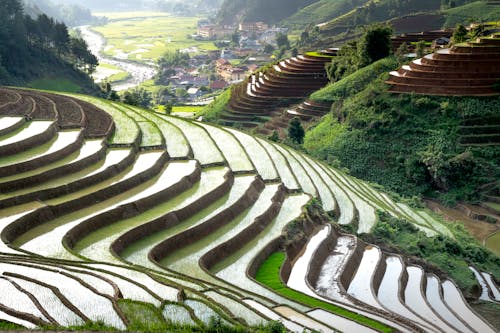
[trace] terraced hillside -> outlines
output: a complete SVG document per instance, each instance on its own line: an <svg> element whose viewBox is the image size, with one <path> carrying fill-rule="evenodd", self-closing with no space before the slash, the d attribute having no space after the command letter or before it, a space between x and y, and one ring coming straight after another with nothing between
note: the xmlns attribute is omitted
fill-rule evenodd
<svg viewBox="0 0 500 333"><path fill-rule="evenodd" d="M236 125L246 128L258 127L258 133L269 134L275 130L282 132L288 125L289 120L295 116L299 116L304 122L325 115L329 110L329 106L320 105L306 100L310 93L326 85L328 81L325 69L326 65L336 53L335 48L321 52L302 55L281 61L264 71L253 74L244 83L237 86L234 90L225 111L220 115L220 119L224 125ZM297 107L290 110L288 108L297 103Z"/></svg>
<svg viewBox="0 0 500 333"><path fill-rule="evenodd" d="M302 255L300 242L287 249L297 260L285 262L281 272L288 286L278 290L257 281L270 253L283 246L283 229L301 220L311 232L322 223L311 218L306 209L316 201L342 225L352 225L360 233L367 233L378 223L376 209L407 220L428 235L453 235L446 225L429 213L395 201L370 185L279 144L271 143L236 130L176 118L86 96L66 96L30 91L0 88L0 263L1 273L0 319L29 328L39 327L81 325L99 321L114 328L136 330L140 323L145 330L172 329L173 325L208 325L217 316L224 325L254 327L272 320L280 320L289 331L302 332L305 328L328 332L353 330L357 332L444 331L451 326L455 332L465 327L471 332L494 332L492 328L470 309L453 283L424 275L418 267L404 266L399 257L388 255L385 263L383 253L357 240L355 236L337 234L327 225L312 237ZM494 278L484 273L484 285L492 289L487 294L499 295ZM422 312L412 303L425 298L428 302ZM397 280L401 289L384 291L386 285ZM402 296L403 291L418 293L421 284L428 294ZM365 287L373 293L359 293Z"/></svg>
<svg viewBox="0 0 500 333"><path fill-rule="evenodd" d="M449 49L443 49L418 59L403 67L398 71L391 72L387 83L392 85L391 91L399 93L412 93L432 95L457 96L490 96L500 94L494 86L500 78L500 38L495 35L489 37L480 37L476 41L455 45Z"/></svg>

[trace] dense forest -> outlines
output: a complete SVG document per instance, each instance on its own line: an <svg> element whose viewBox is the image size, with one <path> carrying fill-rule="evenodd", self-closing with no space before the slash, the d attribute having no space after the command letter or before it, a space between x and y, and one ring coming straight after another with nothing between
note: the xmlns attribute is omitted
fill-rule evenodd
<svg viewBox="0 0 500 333"><path fill-rule="evenodd" d="M84 40L78 37L70 36L67 26L63 22L58 22L44 14L40 15L35 19L25 13L20 0L2 0L0 4L0 84L20 84L36 78L52 75L62 74L67 77L72 77L91 86L91 81L87 74L92 72L97 64L97 58L90 53Z"/></svg>

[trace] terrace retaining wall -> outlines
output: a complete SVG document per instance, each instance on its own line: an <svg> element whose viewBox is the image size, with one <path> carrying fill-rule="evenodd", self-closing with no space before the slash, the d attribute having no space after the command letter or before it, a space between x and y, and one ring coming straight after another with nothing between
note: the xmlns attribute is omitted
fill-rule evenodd
<svg viewBox="0 0 500 333"><path fill-rule="evenodd" d="M34 159L19 163L8 165L0 168L0 174L3 176L9 176L20 173L23 173L40 167L57 161L63 158L68 156L82 147L84 134L81 131L76 141L53 153L48 155L44 155Z"/></svg>
<svg viewBox="0 0 500 333"><path fill-rule="evenodd" d="M1 235L2 240L6 243L10 243L18 237L35 227L63 215L76 211L103 201L117 195L117 193L122 193L148 180L153 177L162 169L168 158L168 154L164 153L154 166L139 174L126 180L110 186L101 190L61 204L53 206L46 206L36 210L35 211L20 218L3 229ZM82 187L75 187L79 189Z"/></svg>
<svg viewBox="0 0 500 333"><path fill-rule="evenodd" d="M63 165L59 167L45 171L45 172L28 177L6 182L0 184L0 193L6 193L19 190L31 186L35 186L47 181L53 180L83 169L97 163L106 156L107 146L102 145L101 149L94 154L89 156L86 158L73 163Z"/></svg>
<svg viewBox="0 0 500 333"><path fill-rule="evenodd" d="M224 196L230 189L234 181L234 177L230 170L225 176L225 182L209 193L187 206L178 210L171 212L164 216L149 223L136 227L115 240L111 247L113 252L120 255L127 246L138 240L174 226L192 216L197 212L208 206ZM193 243L200 239L204 238L216 229L229 222L233 218L233 214L238 214L238 203L237 203L200 225L187 230L170 238L159 244L154 248L149 255L152 261L159 261L173 251ZM246 209L247 202L253 202L251 195L254 189L249 189L239 200L244 206L242 210Z"/></svg>
<svg viewBox="0 0 500 333"><path fill-rule="evenodd" d="M218 262L241 249L246 244L253 239L272 222L279 213L283 202L287 193L286 188L282 185L280 185L276 193L271 200L273 202L266 211L255 219L253 223L237 235L231 239L208 252L201 258L199 262L202 267L208 270Z"/></svg>
<svg viewBox="0 0 500 333"><path fill-rule="evenodd" d="M107 180L123 171L133 163L136 157L135 151L131 150L129 155L123 160L118 163L111 166L99 173L94 175L77 180L68 184L48 189L8 198L0 201L0 208L5 208L35 200L46 200L56 198L60 196L65 195ZM154 176L154 172L158 172L159 164L154 168L149 169L137 176L109 187L100 191L76 200L76 203L68 203L69 206L62 205L54 210L68 211L77 210L99 201L103 198L108 198L116 193L120 193L140 183L136 178L144 177L149 178ZM76 165L68 165L67 167L71 173L79 171ZM166 162L167 156L163 156L162 162Z"/></svg>
<svg viewBox="0 0 500 333"><path fill-rule="evenodd" d="M17 154L39 145L43 144L51 140L57 132L57 128L56 123L52 123L45 131L39 134L31 136L21 141L6 145L0 147L0 156L5 156Z"/></svg>
<svg viewBox="0 0 500 333"><path fill-rule="evenodd" d="M195 183L199 181L201 174L201 166L197 163L195 170L189 175L182 177L180 181L161 191L152 195L124 205L98 215L92 218L88 219L71 229L63 238L63 244L69 248L73 248L75 244L86 236L99 229L110 225L121 220L134 217L161 203L169 200L181 193L192 187Z"/></svg>

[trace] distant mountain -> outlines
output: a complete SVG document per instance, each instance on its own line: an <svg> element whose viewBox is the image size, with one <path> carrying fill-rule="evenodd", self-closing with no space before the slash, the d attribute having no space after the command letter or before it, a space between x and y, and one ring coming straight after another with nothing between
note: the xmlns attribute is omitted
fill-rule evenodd
<svg viewBox="0 0 500 333"><path fill-rule="evenodd" d="M55 19L56 20L64 23L69 26L76 26L90 24L95 24L100 22L100 19L92 15L90 9L77 4L70 3L70 1L66 1L66 3L59 3L49 0L23 0L25 13L35 18L40 14L44 14Z"/></svg>
<svg viewBox="0 0 500 333"><path fill-rule="evenodd" d="M236 0L224 0L221 6L221 8L217 17L218 21L224 23L239 23L236 21L261 21L272 24L277 23L295 13L299 10L309 5L318 1L319 0Z"/></svg>

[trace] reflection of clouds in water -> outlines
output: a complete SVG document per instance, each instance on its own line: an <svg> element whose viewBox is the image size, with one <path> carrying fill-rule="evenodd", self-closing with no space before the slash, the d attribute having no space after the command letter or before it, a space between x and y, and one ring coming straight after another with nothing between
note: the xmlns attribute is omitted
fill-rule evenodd
<svg viewBox="0 0 500 333"><path fill-rule="evenodd" d="M104 48L108 49L112 45L105 46L105 40L99 34L92 31L89 26L83 26L79 28L84 39L87 43L91 52L95 55L101 63L105 63L116 66L127 72L131 75L127 80L117 84L112 84L113 89L119 91L128 89L136 86L145 81L150 79L155 75L156 71L155 66L136 63L129 61L122 61L127 59L129 54L125 53L120 50L113 58L109 57L103 56L101 52ZM149 50L139 49L131 53L132 54L147 52ZM148 47L153 44L144 44L143 47Z"/></svg>

